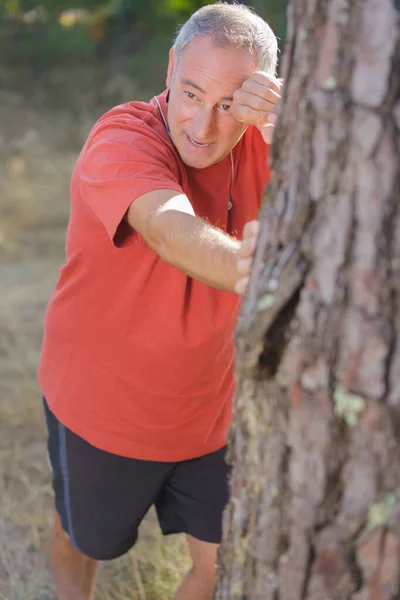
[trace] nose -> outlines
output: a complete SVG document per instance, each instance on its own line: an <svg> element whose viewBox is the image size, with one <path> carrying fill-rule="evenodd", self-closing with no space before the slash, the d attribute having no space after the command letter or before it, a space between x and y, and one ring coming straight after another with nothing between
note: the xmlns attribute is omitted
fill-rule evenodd
<svg viewBox="0 0 400 600"><path fill-rule="evenodd" d="M201 109L192 122L192 126L193 136L197 142L204 143L209 142L215 127L215 116L212 110L206 109Z"/></svg>

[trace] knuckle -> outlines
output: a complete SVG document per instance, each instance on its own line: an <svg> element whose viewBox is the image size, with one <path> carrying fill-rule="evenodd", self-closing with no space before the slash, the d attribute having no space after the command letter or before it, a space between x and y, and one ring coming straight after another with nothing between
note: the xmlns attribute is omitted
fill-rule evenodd
<svg viewBox="0 0 400 600"><path fill-rule="evenodd" d="M240 89L235 90L233 94L233 101L235 102L239 102L243 95L243 91L242 88L238 88Z"/></svg>
<svg viewBox="0 0 400 600"><path fill-rule="evenodd" d="M257 70L253 72L251 76L255 81L263 80L266 78L266 74L265 71L259 70Z"/></svg>
<svg viewBox="0 0 400 600"><path fill-rule="evenodd" d="M247 105L241 104L239 108L239 112L241 117L243 121L248 122L250 116L249 113L249 108Z"/></svg>
<svg viewBox="0 0 400 600"><path fill-rule="evenodd" d="M253 82L251 78L248 78L243 82L241 90L242 89L246 91L250 91L251 90L253 86Z"/></svg>
<svg viewBox="0 0 400 600"><path fill-rule="evenodd" d="M254 108L259 111L261 111L265 110L265 102L264 98L260 97L261 96L256 96L256 98L254 102Z"/></svg>

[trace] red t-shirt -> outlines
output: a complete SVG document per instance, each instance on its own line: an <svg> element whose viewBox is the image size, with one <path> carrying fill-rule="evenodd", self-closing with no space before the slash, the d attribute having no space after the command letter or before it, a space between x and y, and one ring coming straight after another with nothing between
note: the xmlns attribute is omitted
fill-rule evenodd
<svg viewBox="0 0 400 600"><path fill-rule="evenodd" d="M224 445L230 421L233 390L233 333L240 299L237 295L217 290L195 280L162 260L122 219L134 199L151 190L170 189L187 195L197 215L240 238L244 224L257 216L263 189L269 178L267 147L257 129L250 126L233 151L235 173L231 193L233 208L227 212L232 163L229 157L218 164L200 170L184 166L169 137L154 99L149 103L133 102L110 109L94 126L76 163L71 182L71 211L66 244L66 260L47 310L42 351L38 374L43 393L56 416L64 425L96 447L124 456L157 461L177 461L193 458L215 451ZM158 98L166 115L166 95L165 91Z"/></svg>

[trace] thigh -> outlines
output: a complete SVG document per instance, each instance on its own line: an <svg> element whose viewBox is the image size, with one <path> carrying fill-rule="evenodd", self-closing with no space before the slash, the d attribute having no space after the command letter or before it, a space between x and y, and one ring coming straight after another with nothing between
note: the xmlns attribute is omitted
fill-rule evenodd
<svg viewBox="0 0 400 600"><path fill-rule="evenodd" d="M155 503L160 525L164 534L177 533L186 533L201 541L219 544L222 536L222 515L228 499L228 482L231 468L225 462L226 447L216 452L191 460L176 463Z"/></svg>
<svg viewBox="0 0 400 600"><path fill-rule="evenodd" d="M99 560L112 559L125 553L133 546L137 538L139 525L147 511L154 502L174 464L137 460L119 456L106 452L94 447L62 425L50 411L45 402L45 411L48 430L48 451L52 469L56 508L60 516L64 530L69 534L72 543L82 553Z"/></svg>

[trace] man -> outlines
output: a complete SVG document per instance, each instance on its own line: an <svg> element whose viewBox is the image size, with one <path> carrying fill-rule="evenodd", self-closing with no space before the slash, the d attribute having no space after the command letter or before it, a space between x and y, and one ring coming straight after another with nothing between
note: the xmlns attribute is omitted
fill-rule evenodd
<svg viewBox="0 0 400 600"><path fill-rule="evenodd" d="M269 178L267 162L270 134L281 86L275 77L277 40L267 24L243 5L214 4L201 9L182 27L170 52L166 84L167 90L147 103L133 102L112 109L95 124L77 161L71 184L71 212L66 245L66 261L47 311L39 377L45 400L56 509L50 556L59 600L84 600L91 596L97 560L114 558L128 551L135 543L140 522L154 503L163 533L185 532L194 565L176 594L178 600L209 600L214 586L216 554L221 535L221 515L226 502L228 469L224 457L233 391L233 336L240 297L246 286L257 229L256 218L263 189Z"/></svg>

